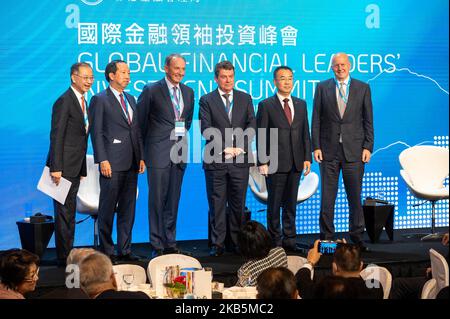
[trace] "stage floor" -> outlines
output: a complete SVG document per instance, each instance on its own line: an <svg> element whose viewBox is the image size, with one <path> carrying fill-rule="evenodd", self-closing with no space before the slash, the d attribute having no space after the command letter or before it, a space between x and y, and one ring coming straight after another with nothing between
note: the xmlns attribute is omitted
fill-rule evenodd
<svg viewBox="0 0 450 319"><path fill-rule="evenodd" d="M429 264L429 249L433 248L445 256L449 253L449 248L436 241L432 242L423 242L416 238L408 239L403 237L404 234L420 232L418 229L394 230L394 241L389 241L384 231L378 243L372 244L366 237L366 243L371 251L363 254L363 260L365 264L376 264L385 267L390 270L393 278L420 276L424 275L425 269ZM203 266L213 268L213 280L224 282L226 286L232 286L237 281L236 273L238 269L244 262L243 258L230 252L226 252L222 257L209 257L208 240L194 240L192 241L182 241L178 243L180 249L198 259ZM38 282L36 291L26 297L31 298L45 297L50 291L54 297L55 289L64 288L65 278L64 268L58 268L55 264L55 249L47 249L42 258ZM145 258L141 261L136 263L146 268L148 263L151 250L149 243L133 244L133 253ZM323 255L316 268L315 277L322 277L330 272L332 257ZM311 245L318 238L318 234L298 235L297 242L306 245ZM448 228L439 228L438 232L448 232ZM337 238L343 237L338 234ZM305 256L303 253L298 255Z"/></svg>

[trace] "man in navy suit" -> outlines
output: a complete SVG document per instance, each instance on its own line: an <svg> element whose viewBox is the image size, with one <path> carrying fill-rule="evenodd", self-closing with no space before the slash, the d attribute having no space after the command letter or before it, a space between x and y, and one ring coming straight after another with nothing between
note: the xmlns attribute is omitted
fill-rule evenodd
<svg viewBox="0 0 450 319"><path fill-rule="evenodd" d="M58 263L63 265L73 246L75 226L76 197L81 177L86 176L86 156L88 129L89 125L86 104L85 94L91 88L93 81L93 71L89 64L82 62L72 64L70 72L72 86L57 99L53 106L50 139L50 146L46 164L49 168L53 182L58 185L62 176L72 183L64 205L54 200L55 230L55 240Z"/></svg>
<svg viewBox="0 0 450 319"><path fill-rule="evenodd" d="M260 102L258 108L257 121L258 133L257 131L258 163L260 173L266 177L268 194L267 211L267 227L275 245L284 247L288 251L297 251L296 238L296 225L295 221L298 189L302 171L305 176L309 174L312 157L311 152L310 138L306 102L291 95L294 81L292 69L286 66L280 66L274 70L273 76L277 91L275 95ZM280 230L280 208L282 208L282 230ZM271 136L278 136L277 141L272 141Z"/></svg>
<svg viewBox="0 0 450 319"><path fill-rule="evenodd" d="M218 85L217 89L201 97L200 102L199 118L201 122L201 132L207 141L203 162L203 168L205 172L209 209L211 236L211 256L219 256L223 254L227 227L226 211L228 206L230 215L229 220L230 237L235 250L237 250L237 237L241 227L243 219L249 174L249 153L251 154L251 142L256 132L256 123L252 99L250 95L234 89L235 67L228 61L222 61L215 66L215 80Z"/></svg>
<svg viewBox="0 0 450 319"><path fill-rule="evenodd" d="M176 245L176 226L181 187L187 161L187 135L192 122L194 106L194 93L192 89L181 83L185 74L186 64L185 58L178 54L172 54L166 57L164 67L166 75L163 79L151 85L146 85L138 99L138 119L144 141L145 151L145 160L148 170L149 198L148 202L150 242L153 250L152 257L168 253L180 253Z"/></svg>
<svg viewBox="0 0 450 319"><path fill-rule="evenodd" d="M113 262L117 260L131 261L139 258L131 253L132 230L135 214L137 183L138 173L145 172L145 164L143 160L143 143L137 119L135 98L124 91L130 81L130 72L126 62L119 60L113 60L105 67L105 76L110 86L105 90L92 97L89 112L92 129L92 138L95 162L100 164L100 198L98 214L98 221L100 245L100 250L111 258ZM115 212L117 212L117 244L118 256L114 256L114 243L112 239L112 230Z"/></svg>
<svg viewBox="0 0 450 319"><path fill-rule="evenodd" d="M351 66L348 56L344 53L338 53L333 57L332 66L335 77L318 84L315 92L312 125L312 137L315 160L320 163L321 179L321 194L320 235L321 239L332 240L335 232L334 221L334 209L338 186L338 181L341 169L343 177L344 184L349 204L350 228L349 234L352 241L361 246L361 250L368 250L361 240L364 230L364 219L360 196L365 163L369 162L373 150L374 140L373 117L370 85L350 77L349 73Z"/></svg>

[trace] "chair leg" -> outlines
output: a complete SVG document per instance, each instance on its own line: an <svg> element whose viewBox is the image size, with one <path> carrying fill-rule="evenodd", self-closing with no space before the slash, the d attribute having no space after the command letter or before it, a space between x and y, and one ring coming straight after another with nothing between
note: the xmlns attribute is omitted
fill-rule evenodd
<svg viewBox="0 0 450 319"><path fill-rule="evenodd" d="M93 215L92 217L94 220L94 249L98 249L99 234L98 227L98 220L97 215Z"/></svg>
<svg viewBox="0 0 450 319"><path fill-rule="evenodd" d="M431 234L429 234L421 238L422 241L433 240L440 240L443 236L443 234L436 233L435 230L435 207L436 201L431 201L432 207L432 217L431 230Z"/></svg>

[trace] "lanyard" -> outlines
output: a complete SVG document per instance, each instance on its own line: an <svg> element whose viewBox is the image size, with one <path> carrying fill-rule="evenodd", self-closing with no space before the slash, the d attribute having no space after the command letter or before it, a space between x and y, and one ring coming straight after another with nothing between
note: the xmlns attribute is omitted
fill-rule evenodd
<svg viewBox="0 0 450 319"><path fill-rule="evenodd" d="M232 110L234 103L234 97L232 101L230 101L230 108L228 114L227 114L230 119L231 113L232 115ZM226 100L224 105L225 107L226 109Z"/></svg>
<svg viewBox="0 0 450 319"><path fill-rule="evenodd" d="M336 86L338 90L339 95L343 100L346 105L348 101L348 99L350 88L351 79L350 77L347 85L347 89L346 92L345 97L343 96L339 87L339 84L335 78L335 80Z"/></svg>
<svg viewBox="0 0 450 319"><path fill-rule="evenodd" d="M173 109L175 114L176 120L178 120L180 119L181 99L181 88L178 88L177 91L177 95L178 103L177 103L173 94L170 89L169 92L171 98Z"/></svg>

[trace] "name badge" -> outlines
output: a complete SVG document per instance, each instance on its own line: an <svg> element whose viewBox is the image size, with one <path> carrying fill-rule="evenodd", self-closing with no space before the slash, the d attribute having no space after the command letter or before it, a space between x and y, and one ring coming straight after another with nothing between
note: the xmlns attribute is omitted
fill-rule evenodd
<svg viewBox="0 0 450 319"><path fill-rule="evenodd" d="M175 120L175 136L178 137L184 137L185 135L186 130L185 129L185 121L183 120Z"/></svg>

